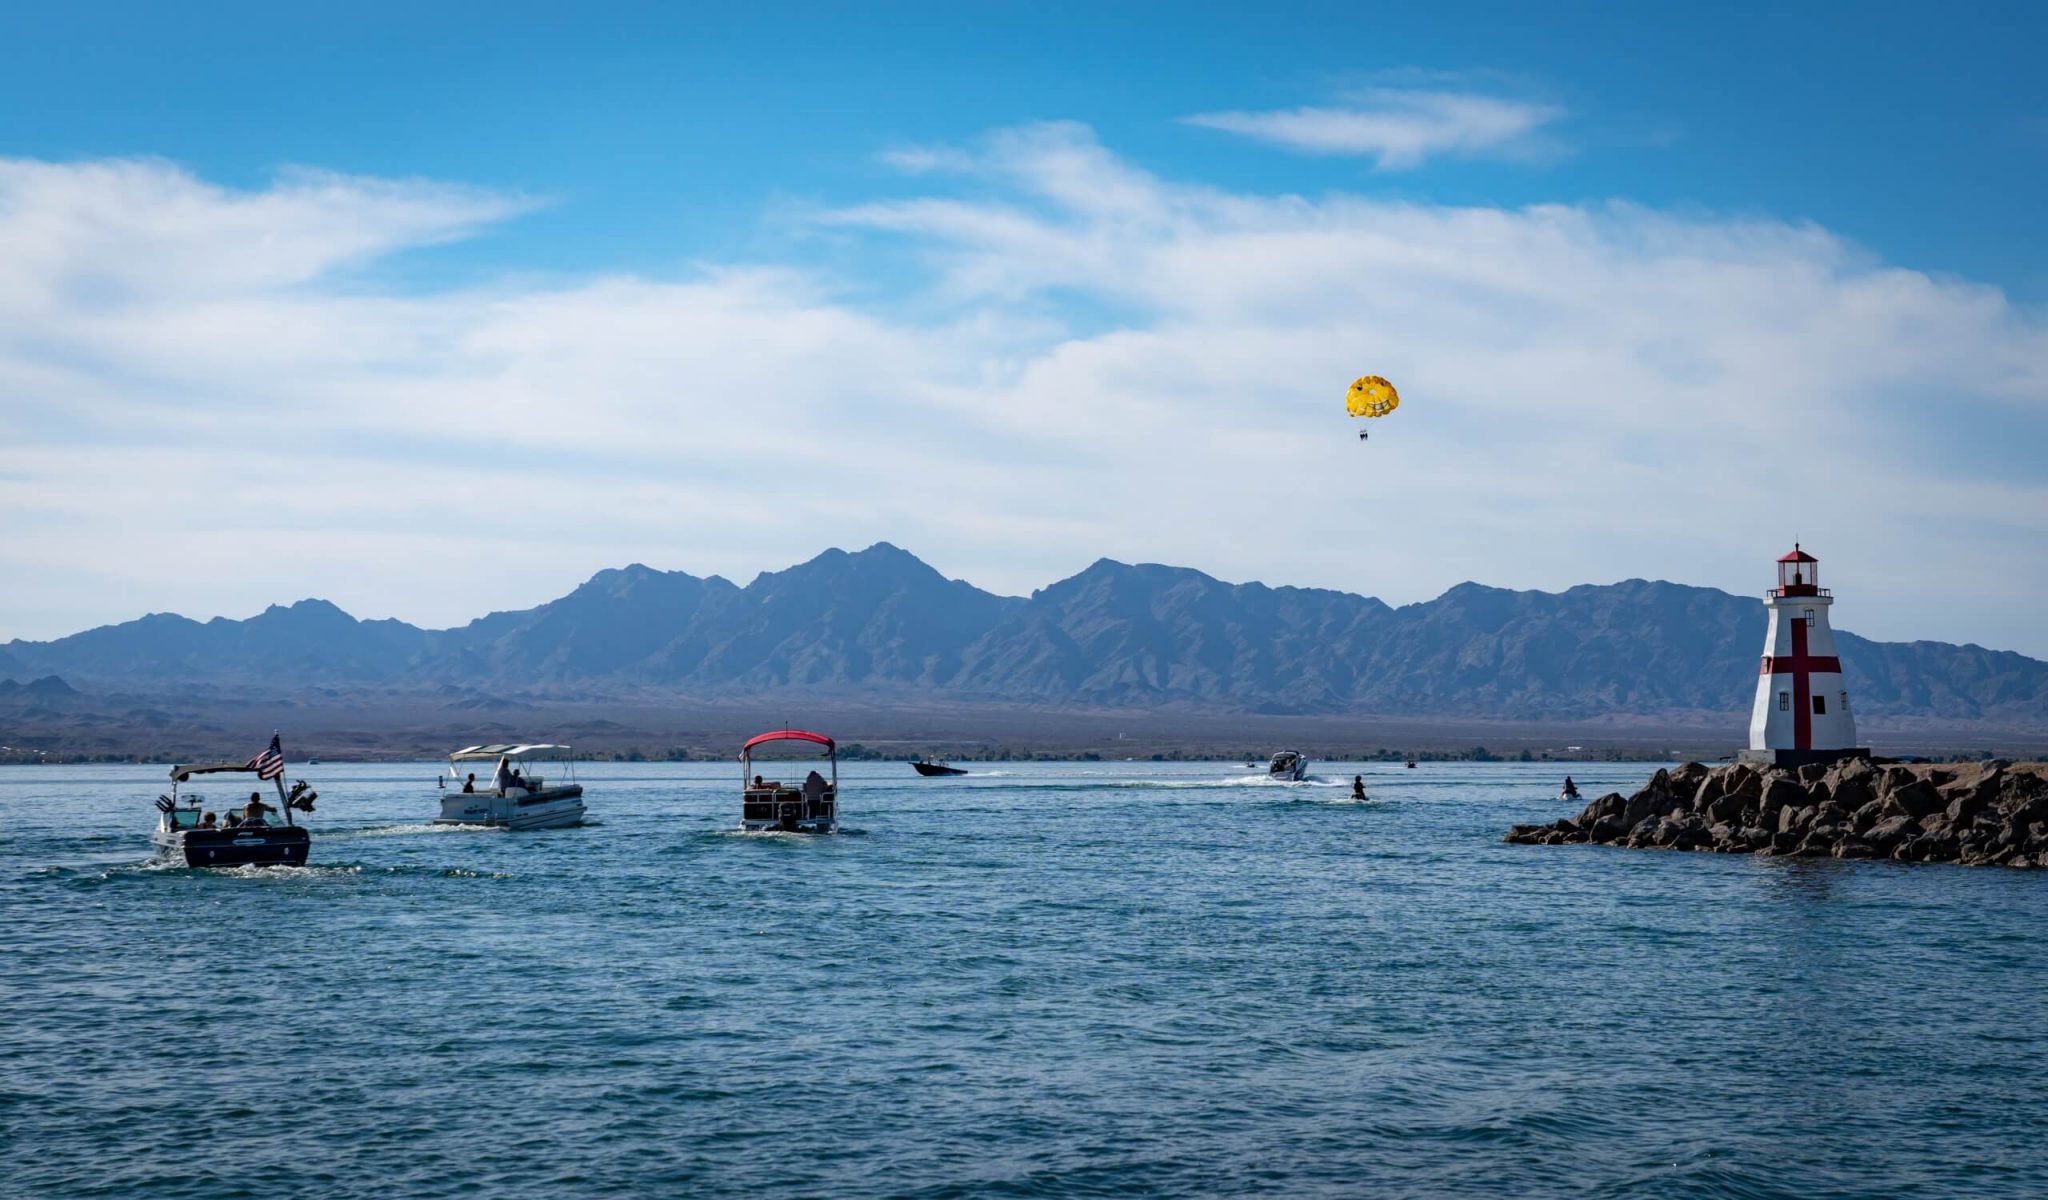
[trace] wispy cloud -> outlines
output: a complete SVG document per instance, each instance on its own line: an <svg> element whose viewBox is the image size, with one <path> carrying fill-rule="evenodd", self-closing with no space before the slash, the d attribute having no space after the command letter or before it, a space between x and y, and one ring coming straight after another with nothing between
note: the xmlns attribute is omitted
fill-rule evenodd
<svg viewBox="0 0 2048 1200"><path fill-rule="evenodd" d="M439 289L386 285L362 266L507 219L520 200L423 182L282 179L267 188L222 188L163 162L0 165L0 631L40 637L152 609L245 615L278 598L322 594L359 613L442 623L549 598L596 569L636 560L744 578L831 545L891 539L984 586L1027 590L1103 554L1418 600L1466 578L1537 588L1639 575L1748 588L1795 533L1828 558L1848 627L1876 635L1966 638L2042 653L2038 596L2048 584L2048 490L2034 453L2048 435L2048 321L1985 287L1894 268L1815 226L1604 205L1501 209L1235 192L1146 173L1075 124L1007 130L905 165L972 171L977 187L830 211L838 236L928 267L907 293L869 302L814 268L728 262L682 275L620 274ZM1366 370L1396 379L1405 404L1363 445L1341 410L1343 385Z"/></svg>
<svg viewBox="0 0 2048 1200"><path fill-rule="evenodd" d="M1539 131L1564 116L1564 109L1554 105L1473 92L1382 87L1360 91L1340 106L1295 108L1286 110L1212 112L1182 118L1186 123L1243 135L1297 152L1322 155L1368 157L1384 170L1413 169L1434 156L1480 157L1526 157L1550 149L1535 138Z"/></svg>

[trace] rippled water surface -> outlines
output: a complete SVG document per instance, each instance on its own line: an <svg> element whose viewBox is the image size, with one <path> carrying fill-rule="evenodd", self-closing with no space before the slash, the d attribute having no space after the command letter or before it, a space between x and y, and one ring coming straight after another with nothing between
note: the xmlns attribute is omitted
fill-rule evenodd
<svg viewBox="0 0 2048 1200"><path fill-rule="evenodd" d="M1319 763L1320 784L1271 785L1226 764L1003 765L963 779L918 781L903 764L859 764L846 771L847 834L823 838L736 835L736 767L594 764L583 772L593 825L523 834L433 829L435 764L303 767L320 791L311 868L211 873L146 866L160 767L0 768L0 1190L11 1196L1153 1195L2048 1196L2048 873L1500 844L1508 824L1560 816L1554 765L1365 766L1372 803L1345 799L1351 767ZM1651 768L1585 766L1580 783L1629 791Z"/></svg>

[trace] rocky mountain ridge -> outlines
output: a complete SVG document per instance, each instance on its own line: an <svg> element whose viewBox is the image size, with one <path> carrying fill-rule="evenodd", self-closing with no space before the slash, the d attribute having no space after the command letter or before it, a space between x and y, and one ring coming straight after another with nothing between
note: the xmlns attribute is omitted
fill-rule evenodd
<svg viewBox="0 0 2048 1200"><path fill-rule="evenodd" d="M1575 718L1610 713L1734 713L1748 708L1764 629L1760 603L1716 590L1640 579L1544 594L1461 584L1431 601L1394 608L1374 598L1328 590L1227 583L1191 569L1103 560L1026 598L998 596L942 575L907 552L885 543L852 554L837 549L745 584L636 565L601 572L563 597L531 609L491 613L457 628L430 631L396 620L358 620L324 600L304 600L239 621L156 614L50 641L0 645L1 677L62 676L77 688L145 692L195 686L426 689L459 685L505 695L548 693L720 696L802 689L840 694L1116 708L1178 706L1283 714L1369 712L1521 719ZM1881 643L1837 634L1859 713L2027 723L2048 721L2048 664L2016 654L1933 642Z"/></svg>

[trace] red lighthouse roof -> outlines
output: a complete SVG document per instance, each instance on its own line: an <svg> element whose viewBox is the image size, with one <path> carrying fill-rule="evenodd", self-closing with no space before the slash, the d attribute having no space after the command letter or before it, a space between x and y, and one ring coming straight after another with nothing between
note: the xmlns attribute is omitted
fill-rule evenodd
<svg viewBox="0 0 2048 1200"><path fill-rule="evenodd" d="M1806 553L1796 543L1793 551L1780 557L1777 561L1781 563L1817 563L1818 559Z"/></svg>

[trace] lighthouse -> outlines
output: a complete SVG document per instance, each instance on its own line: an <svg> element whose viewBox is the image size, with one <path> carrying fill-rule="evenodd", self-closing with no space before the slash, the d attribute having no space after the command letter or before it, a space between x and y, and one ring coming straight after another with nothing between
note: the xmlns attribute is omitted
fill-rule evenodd
<svg viewBox="0 0 2048 1200"><path fill-rule="evenodd" d="M1749 748L1742 760L1792 768L1870 754L1867 748L1857 747L1854 721L1829 622L1832 594L1819 586L1818 560L1795 544L1794 550L1778 559L1778 585L1764 596L1769 622L1750 725Z"/></svg>

